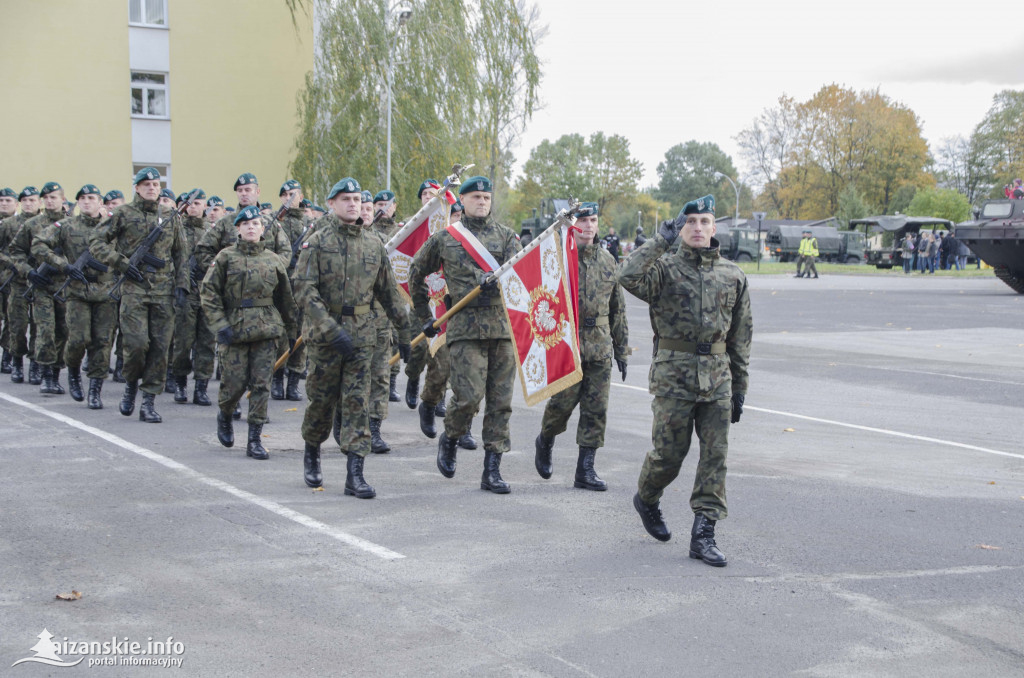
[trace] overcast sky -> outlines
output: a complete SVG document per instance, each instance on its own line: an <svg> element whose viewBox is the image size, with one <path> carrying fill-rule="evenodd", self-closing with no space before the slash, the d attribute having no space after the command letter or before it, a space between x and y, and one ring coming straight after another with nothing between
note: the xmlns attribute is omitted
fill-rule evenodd
<svg viewBox="0 0 1024 678"><path fill-rule="evenodd" d="M734 137L784 93L803 102L825 84L835 83L858 90L880 88L882 93L914 110L922 121L923 133L934 150L943 137L969 134L991 105L993 95L1002 89L1024 87L1024 48L1019 7L1011 2L913 2L905 0L836 2L786 0L760 2L540 0L541 23L549 29L539 48L544 70L541 93L544 108L533 117L515 152L518 170L536 144L571 132L619 134L629 138L633 155L645 165L644 185L657 183L656 167L670 146L692 139L719 144L745 172Z"/></svg>

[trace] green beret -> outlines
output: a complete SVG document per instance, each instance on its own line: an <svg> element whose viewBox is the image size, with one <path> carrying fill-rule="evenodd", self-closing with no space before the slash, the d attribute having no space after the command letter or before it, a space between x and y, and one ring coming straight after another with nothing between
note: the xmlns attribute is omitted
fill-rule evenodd
<svg viewBox="0 0 1024 678"><path fill-rule="evenodd" d="M224 206L223 199L215 195L208 198L207 203L208 207L213 207Z"/></svg>
<svg viewBox="0 0 1024 678"><path fill-rule="evenodd" d="M259 208L260 210L269 209L273 209L273 204L269 202L259 203Z"/></svg>
<svg viewBox="0 0 1024 678"><path fill-rule="evenodd" d="M103 200L105 203L110 202L116 199L124 199L124 194L120 190L114 189L109 191L103 196Z"/></svg>
<svg viewBox="0 0 1024 678"><path fill-rule="evenodd" d="M313 203L308 198L304 198L300 201L299 206L300 208L304 209L313 207Z"/></svg>
<svg viewBox="0 0 1024 678"><path fill-rule="evenodd" d="M329 194L327 199L329 200L333 199L336 195L343 193L361 193L362 190L359 184L354 178L346 177L335 184Z"/></svg>
<svg viewBox="0 0 1024 678"><path fill-rule="evenodd" d="M17 194L9 187L4 187L6 188L0 189L0 197L4 197L17 198Z"/></svg>
<svg viewBox="0 0 1024 678"><path fill-rule="evenodd" d="M167 188L162 188L158 197L167 198L173 201L176 201L176 198L174 194L171 190Z"/></svg>
<svg viewBox="0 0 1024 678"><path fill-rule="evenodd" d="M39 195L39 191L33 186L26 186L20 193L18 196L19 201L26 197Z"/></svg>
<svg viewBox="0 0 1024 678"><path fill-rule="evenodd" d="M327 214L327 210L326 209L322 207L317 205L313 205L312 209L317 212L321 213L322 214Z"/></svg>
<svg viewBox="0 0 1024 678"><path fill-rule="evenodd" d="M369 203L373 201L371 192L367 190L363 190L361 193L361 203Z"/></svg>
<svg viewBox="0 0 1024 678"><path fill-rule="evenodd" d="M43 187L39 193L41 197L57 191L62 190L62 187L56 182L51 181L46 183Z"/></svg>
<svg viewBox="0 0 1024 678"><path fill-rule="evenodd" d="M457 200L451 207L451 213L459 212L464 212L464 207L461 202Z"/></svg>
<svg viewBox="0 0 1024 678"><path fill-rule="evenodd" d="M236 226L240 224L240 222L249 220L260 219L260 209L255 205L250 205L240 210L234 218L233 222Z"/></svg>
<svg viewBox="0 0 1024 678"><path fill-rule="evenodd" d="M154 167L145 167L136 174L134 178L133 185L137 185L143 181L150 180L160 180L160 173Z"/></svg>
<svg viewBox="0 0 1024 678"><path fill-rule="evenodd" d="M257 177L251 173L246 172L239 176L234 184L233 189L237 190L240 186L252 184L258 185Z"/></svg>
<svg viewBox="0 0 1024 678"><path fill-rule="evenodd" d="M376 194L373 198L373 203L385 201L386 202L391 201L395 199L395 194L389 190L382 190Z"/></svg>
<svg viewBox="0 0 1024 678"><path fill-rule="evenodd" d="M282 185L279 192L279 197L284 195L287 192L293 190L302 188L300 183L297 180L292 179L285 181Z"/></svg>
<svg viewBox="0 0 1024 678"><path fill-rule="evenodd" d="M711 194L703 197L693 200L685 204L677 217L677 221L681 219L685 216L691 214L709 214L714 215L715 211L715 199Z"/></svg>
<svg viewBox="0 0 1024 678"><path fill-rule="evenodd" d="M578 218L594 216L599 216L599 205L595 202L582 202L574 215Z"/></svg>
<svg viewBox="0 0 1024 678"><path fill-rule="evenodd" d="M192 200L205 200L207 196L206 195L204 190L200 188L196 188L191 191L183 193L179 197L179 199L183 199L187 198L191 194L192 196Z"/></svg>
<svg viewBox="0 0 1024 678"><path fill-rule="evenodd" d="M101 195L100 190L95 185L91 184L86 184L78 191L75 197L76 201L86 195Z"/></svg>
<svg viewBox="0 0 1024 678"><path fill-rule="evenodd" d="M459 193L460 195L471 192L488 192L493 193L493 190L491 182L487 177L481 176L473 176L468 179L460 186Z"/></svg>
<svg viewBox="0 0 1024 678"><path fill-rule="evenodd" d="M440 189L439 183L433 179L428 179L421 183L417 194L417 198L421 198L424 191L428 188Z"/></svg>

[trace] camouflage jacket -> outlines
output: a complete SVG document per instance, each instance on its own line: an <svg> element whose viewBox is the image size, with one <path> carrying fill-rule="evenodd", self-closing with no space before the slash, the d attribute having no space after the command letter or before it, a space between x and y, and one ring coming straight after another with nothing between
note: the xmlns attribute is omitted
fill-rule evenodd
<svg viewBox="0 0 1024 678"><path fill-rule="evenodd" d="M233 212L221 217L212 227L207 230L199 241L194 252L201 270L205 270L211 263L218 252L238 242L237 230L234 224L234 218L238 212ZM291 244L287 239L279 223L271 217L261 216L265 227L263 238L267 244L267 250L279 255L287 267L291 258Z"/></svg>
<svg viewBox="0 0 1024 678"><path fill-rule="evenodd" d="M288 208L278 222L284 234L290 245L304 233L310 221L302 208Z"/></svg>
<svg viewBox="0 0 1024 678"><path fill-rule="evenodd" d="M649 304L649 311L655 338L655 350L650 371L650 393L657 396L705 402L729 398L731 394L746 394L748 385L748 369L752 330L752 319L746 278L736 265L720 256L717 241L712 239L710 248L695 250L680 241L677 253L664 256L670 247L660 234L651 238L619 265L619 281L623 288ZM725 352L702 355L658 346L666 340L725 344Z"/></svg>
<svg viewBox="0 0 1024 678"><path fill-rule="evenodd" d="M156 201L146 201L137 196L132 202L117 207L110 218L100 226L98 236L93 242L90 248L95 257L112 268L119 274L123 274L133 253L162 218L164 226L162 234L151 249L151 254L165 262L162 268L152 268L144 265L139 267L146 281L141 284L127 278L120 289L123 294L158 296L171 296L175 288L188 289L189 282L186 250L179 217L159 217Z"/></svg>
<svg viewBox="0 0 1024 678"><path fill-rule="evenodd" d="M230 325L234 334L233 342L245 343L278 338L295 331L296 310L285 266L277 255L265 249L265 239L257 242L240 241L218 253L201 283L200 290L203 311L213 332L217 332Z"/></svg>
<svg viewBox="0 0 1024 678"><path fill-rule="evenodd" d="M0 262L8 269L3 274L3 280L7 277L11 270L17 270L17 275L11 280L24 284L25 277L32 267L26 262L20 263L15 260L10 251L10 246L14 239L23 229L23 225L30 219L40 214L26 214L22 212L3 220L0 224Z"/></svg>
<svg viewBox="0 0 1024 678"><path fill-rule="evenodd" d="M426 276L443 268L453 306L478 286L483 271L458 240L444 229L430 237L413 258L410 273L410 290L416 313L421 325L431 319L428 301L428 288L425 282ZM492 296L480 295L447 322L446 336L448 342L464 340L510 339L506 315L500 293L496 291ZM510 229L487 218L466 217L461 221L479 240L500 265L522 250L519 241Z"/></svg>
<svg viewBox="0 0 1024 678"><path fill-rule="evenodd" d="M579 333L581 357L582 361L604 361L613 358L626 361L630 353L628 346L628 330L623 293L618 283L615 259L599 245L592 244L579 247Z"/></svg>
<svg viewBox="0 0 1024 678"><path fill-rule="evenodd" d="M381 217L373 226L374 229L384 234L384 239L385 245L398 231L400 226L395 221L393 217Z"/></svg>
<svg viewBox="0 0 1024 678"><path fill-rule="evenodd" d="M67 218L63 210L53 211L43 209L40 213L26 221L21 229L17 231L8 247L9 252L16 266L27 275L29 270L37 268L42 261L36 258L33 252L33 243L43 231L63 219ZM50 275L51 284L48 289L51 294L63 283L65 276L61 267L59 271Z"/></svg>
<svg viewBox="0 0 1024 678"><path fill-rule="evenodd" d="M208 229L207 221L200 217L184 216L182 220L182 234L188 258L187 264L190 283L188 287L189 299L190 304L197 307L201 305L198 286L206 270L199 265L195 252L199 241ZM197 286L193 287L191 283L192 267L196 267Z"/></svg>
<svg viewBox="0 0 1024 678"><path fill-rule="evenodd" d="M96 217L90 217L84 214L63 218L44 230L32 240L32 255L37 262L45 262L58 269L62 270L68 263L74 263L83 252L90 249L99 234L104 222L107 218L108 212L104 210ZM64 293L69 297L91 302L110 302L109 295L114 279L113 272L109 270L104 274L86 266L83 271L89 281L87 285L73 279Z"/></svg>
<svg viewBox="0 0 1024 678"><path fill-rule="evenodd" d="M407 312L384 248L378 237L357 224L344 224L334 214L317 219L315 233L303 244L293 278L296 297L303 313L303 321L312 343L323 344L332 342L341 328L349 335L355 348L371 346L376 342L376 321L369 307L374 299L379 301L387 315L399 330L400 343L408 343Z"/></svg>

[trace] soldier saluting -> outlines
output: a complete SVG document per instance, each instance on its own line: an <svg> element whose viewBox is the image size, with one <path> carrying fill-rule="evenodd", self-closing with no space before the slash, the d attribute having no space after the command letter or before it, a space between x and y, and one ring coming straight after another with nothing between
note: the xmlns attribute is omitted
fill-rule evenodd
<svg viewBox="0 0 1024 678"><path fill-rule="evenodd" d="M714 199L711 195L686 203L675 221L663 223L658 233L620 265L619 281L623 288L649 304L655 339L649 388L653 397L653 450L648 453L640 474L634 504L648 533L664 542L672 537L658 507L664 489L675 479L689 449L694 428L700 441L700 458L690 502L695 518L691 532L689 556L717 567L728 563L715 541L714 524L727 516L725 483L729 425L739 421L748 383L748 367L752 328L749 296L745 276L736 265L721 257L715 234ZM678 236L682 241L676 252L667 254Z"/></svg>

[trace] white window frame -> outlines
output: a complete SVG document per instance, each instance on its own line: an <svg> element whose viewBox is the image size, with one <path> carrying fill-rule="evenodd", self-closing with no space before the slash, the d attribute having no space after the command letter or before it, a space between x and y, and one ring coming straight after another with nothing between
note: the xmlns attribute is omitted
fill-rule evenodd
<svg viewBox="0 0 1024 678"><path fill-rule="evenodd" d="M169 83L169 74L165 72L134 70L129 72L131 77L130 90L130 102L131 117L136 118L170 120ZM164 92L164 98L166 113L157 115L148 113L148 99L147 90L160 91ZM137 81L133 78L136 73L150 75L162 76L164 80L163 85L145 81ZM141 89L143 112L139 113L131 110L131 106L134 102L134 89Z"/></svg>
<svg viewBox="0 0 1024 678"><path fill-rule="evenodd" d="M129 25L149 28L168 29L168 21L167 0L129 0ZM152 5L159 4L162 11L162 23L149 23L145 20L148 14L147 9ZM131 20L131 8L134 3L138 3L142 20L137 22Z"/></svg>
<svg viewBox="0 0 1024 678"><path fill-rule="evenodd" d="M161 188L170 188L170 178L171 168L169 164L163 163L154 163L132 162L132 178L140 171L145 168L150 167L157 170L160 174L160 178Z"/></svg>

